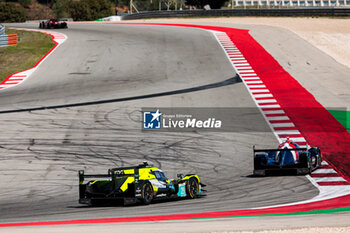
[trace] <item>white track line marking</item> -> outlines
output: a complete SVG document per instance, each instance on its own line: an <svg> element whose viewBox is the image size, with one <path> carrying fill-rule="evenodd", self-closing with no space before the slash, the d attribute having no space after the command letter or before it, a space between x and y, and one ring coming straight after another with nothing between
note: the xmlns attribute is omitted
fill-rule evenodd
<svg viewBox="0 0 350 233"><path fill-rule="evenodd" d="M273 114L284 114L286 113L282 110L267 110L261 109L265 112L263 112L264 115Z"/></svg>
<svg viewBox="0 0 350 233"><path fill-rule="evenodd" d="M301 134L298 130L278 130L274 132L279 135L281 134L282 135L286 135Z"/></svg>
<svg viewBox="0 0 350 233"><path fill-rule="evenodd" d="M257 76L253 77L243 77L240 79L247 80L249 81L250 80L259 80L261 79Z"/></svg>
<svg viewBox="0 0 350 233"><path fill-rule="evenodd" d="M255 71L253 70L240 70L239 73L255 73Z"/></svg>
<svg viewBox="0 0 350 233"><path fill-rule="evenodd" d="M253 94L255 98L269 97L273 97L273 95L271 94Z"/></svg>
<svg viewBox="0 0 350 233"><path fill-rule="evenodd" d="M340 177L323 177L321 178L315 177L313 178L317 183L322 182L336 182L347 181L344 178Z"/></svg>
<svg viewBox="0 0 350 233"><path fill-rule="evenodd" d="M247 84L261 84L264 82L260 81L246 81ZM245 78L245 80L246 80L246 79Z"/></svg>
<svg viewBox="0 0 350 233"><path fill-rule="evenodd" d="M260 93L269 92L269 90L267 89L259 89L255 90L249 90L252 94L256 93Z"/></svg>
<svg viewBox="0 0 350 233"><path fill-rule="evenodd" d="M249 88L266 88L266 86L264 85L250 85Z"/></svg>
<svg viewBox="0 0 350 233"><path fill-rule="evenodd" d="M258 76L257 75L256 73L248 73L246 74L239 74L243 77L254 76Z"/></svg>
<svg viewBox="0 0 350 233"><path fill-rule="evenodd" d="M250 65L247 63L239 63L234 66L237 66L237 68L242 66L246 67L245 66ZM249 67L250 67L251 66L249 66Z"/></svg>
<svg viewBox="0 0 350 233"><path fill-rule="evenodd" d="M287 116L277 116L275 117L266 117L269 121L274 120L289 120L291 119Z"/></svg>
<svg viewBox="0 0 350 233"><path fill-rule="evenodd" d="M295 142L306 142L305 138L303 137L289 137L289 139ZM285 140L288 138L286 137L281 137L281 139Z"/></svg>
<svg viewBox="0 0 350 233"><path fill-rule="evenodd" d="M274 103L278 102L274 99L265 99L261 100L256 100L256 102L260 104L261 103Z"/></svg>
<svg viewBox="0 0 350 233"><path fill-rule="evenodd" d="M274 127L294 127L296 126L292 123L272 123L271 125Z"/></svg>
<svg viewBox="0 0 350 233"><path fill-rule="evenodd" d="M234 61L232 62L236 64L247 63L247 60L243 59Z"/></svg>
<svg viewBox="0 0 350 233"><path fill-rule="evenodd" d="M241 66L237 67L237 70L250 70L253 68L250 66Z"/></svg>
<svg viewBox="0 0 350 233"><path fill-rule="evenodd" d="M277 104L273 105L265 105L257 106L260 108L281 108L281 106Z"/></svg>
<svg viewBox="0 0 350 233"><path fill-rule="evenodd" d="M311 173L313 174L317 174L330 173L337 173L334 169L330 168L329 169L323 168L325 169L322 168L318 169Z"/></svg>
<svg viewBox="0 0 350 233"><path fill-rule="evenodd" d="M230 58L231 60L240 61L246 61L248 60L244 60L243 57L243 56L239 57L236 57Z"/></svg>

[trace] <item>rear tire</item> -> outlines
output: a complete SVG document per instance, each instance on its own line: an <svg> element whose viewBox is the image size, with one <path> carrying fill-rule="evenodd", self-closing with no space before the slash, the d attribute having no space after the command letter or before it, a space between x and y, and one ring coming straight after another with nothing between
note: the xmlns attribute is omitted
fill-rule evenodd
<svg viewBox="0 0 350 233"><path fill-rule="evenodd" d="M266 176L266 171L262 169L258 169L260 170L254 170L253 173L254 176Z"/></svg>
<svg viewBox="0 0 350 233"><path fill-rule="evenodd" d="M154 193L153 194L153 189L152 185L148 182L144 184L143 183L141 197L141 202L142 200L143 204L147 205L151 203L153 199Z"/></svg>
<svg viewBox="0 0 350 233"><path fill-rule="evenodd" d="M89 206L91 207L95 207L100 205L101 203L99 200L93 199L89 201Z"/></svg>
<svg viewBox="0 0 350 233"><path fill-rule="evenodd" d="M193 177L188 180L186 185L187 197L192 199L197 197L197 196L199 193L199 186L198 182L196 178Z"/></svg>

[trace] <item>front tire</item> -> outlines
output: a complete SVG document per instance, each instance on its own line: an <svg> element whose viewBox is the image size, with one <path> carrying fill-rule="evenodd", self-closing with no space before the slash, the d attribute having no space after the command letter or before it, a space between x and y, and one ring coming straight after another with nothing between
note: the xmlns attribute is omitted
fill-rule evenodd
<svg viewBox="0 0 350 233"><path fill-rule="evenodd" d="M143 183L142 189L141 202L142 200L143 204L147 205L151 203L153 199L154 193L153 194L153 189L152 185L148 182L144 184Z"/></svg>
<svg viewBox="0 0 350 233"><path fill-rule="evenodd" d="M186 187L187 193L187 197L192 199L197 197L197 196L199 193L199 186L198 182L196 178L193 177L191 178L187 181Z"/></svg>

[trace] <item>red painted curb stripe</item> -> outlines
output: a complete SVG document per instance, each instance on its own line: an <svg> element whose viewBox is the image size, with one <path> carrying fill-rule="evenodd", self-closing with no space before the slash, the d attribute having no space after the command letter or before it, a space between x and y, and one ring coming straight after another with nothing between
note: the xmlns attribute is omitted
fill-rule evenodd
<svg viewBox="0 0 350 233"><path fill-rule="evenodd" d="M275 100L275 98L273 97L255 97L256 100Z"/></svg>
<svg viewBox="0 0 350 233"><path fill-rule="evenodd" d="M268 105L269 102L274 102L272 100L275 95L271 94L273 95L268 98L268 97L259 98L255 98L255 102L260 106ZM291 120L277 120L269 119L269 123L274 127L276 128L273 129L277 129L276 127L280 127L284 125L280 123L294 122ZM294 137L296 141L302 141L298 143L302 145L307 145L306 139L300 134L301 135L298 139ZM247 61L247 63L248 67L252 66L257 74L257 75L261 76L260 73L256 70L254 65L252 65L248 58L246 56L244 57ZM327 183L323 182L323 186L324 185L344 185L344 183L344 182L339 182ZM257 83L259 82L245 81L246 86L251 87L251 85L253 85L253 83ZM241 67L235 67L235 68L241 75ZM282 75L286 73L287 73L289 77L290 75L281 68L282 72ZM288 127L294 126L294 124L289 124L291 125L285 124L286 127L288 125ZM290 106L290 108L297 108L299 107ZM318 179L316 182L321 182L322 185L322 181ZM284 138L280 135L278 135L280 139ZM272 79L268 75L265 77ZM266 84L265 83L265 82L260 81L260 83ZM266 86L267 89L270 90L270 87ZM292 92L290 96L294 97ZM265 101L257 101L264 99L265 99ZM311 107L310 111L314 110ZM274 61L279 65L275 60L272 61ZM267 101L269 99L272 101ZM288 116L289 116L287 112L286 114ZM345 182L345 184L347 184L347 182ZM237 47L239 48L238 44ZM275 101L278 102L279 104L279 101ZM319 176L322 177L322 175ZM289 80L285 81L286 82ZM301 90L296 90L299 91Z"/></svg>
<svg viewBox="0 0 350 233"><path fill-rule="evenodd" d="M288 120L271 120L269 121L271 124L280 123L292 123L292 121ZM293 136L295 137L294 134Z"/></svg>
<svg viewBox="0 0 350 233"><path fill-rule="evenodd" d="M315 174L310 174L310 176L314 178L323 177L338 177L340 176L336 173L313 173Z"/></svg>
<svg viewBox="0 0 350 233"><path fill-rule="evenodd" d="M261 106L268 105L274 105L279 103L276 102L271 102L273 103L270 102L268 103L259 103L257 104Z"/></svg>
<svg viewBox="0 0 350 233"><path fill-rule="evenodd" d="M14 79L12 78L8 81L22 81L24 79ZM13 76L12 75L12 77L13 77Z"/></svg>
<svg viewBox="0 0 350 233"><path fill-rule="evenodd" d="M244 54L245 58L254 69L255 73L257 74L285 112L310 145L320 147L326 157L349 182L350 179L350 156L348 156L350 149L350 135L344 127L320 104L316 100L313 96L292 77L289 73L285 71L273 57L245 31L244 32L234 29L227 33L239 50Z"/></svg>
<svg viewBox="0 0 350 233"><path fill-rule="evenodd" d="M300 134L279 134L280 139L281 138L285 138L290 137L288 138L297 137L304 137Z"/></svg>
<svg viewBox="0 0 350 233"><path fill-rule="evenodd" d="M257 95L267 95L272 93L268 92L253 92L252 94L254 95L252 96Z"/></svg>
<svg viewBox="0 0 350 233"><path fill-rule="evenodd" d="M248 81L251 82L257 82L261 81L260 78L256 77L253 77L254 79L243 78L243 79Z"/></svg>
<svg viewBox="0 0 350 233"><path fill-rule="evenodd" d="M299 130L295 127L273 127L275 131L288 130Z"/></svg>

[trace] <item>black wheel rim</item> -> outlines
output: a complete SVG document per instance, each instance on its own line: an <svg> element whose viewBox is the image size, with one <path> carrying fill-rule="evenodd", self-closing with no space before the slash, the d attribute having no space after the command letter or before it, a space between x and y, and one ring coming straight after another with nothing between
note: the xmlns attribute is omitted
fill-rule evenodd
<svg viewBox="0 0 350 233"><path fill-rule="evenodd" d="M193 178L190 182L190 192L193 197L197 194L197 183Z"/></svg>
<svg viewBox="0 0 350 233"><path fill-rule="evenodd" d="M151 200L152 196L152 191L150 185L146 185L144 192L144 199L147 201Z"/></svg>

